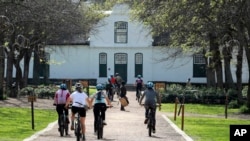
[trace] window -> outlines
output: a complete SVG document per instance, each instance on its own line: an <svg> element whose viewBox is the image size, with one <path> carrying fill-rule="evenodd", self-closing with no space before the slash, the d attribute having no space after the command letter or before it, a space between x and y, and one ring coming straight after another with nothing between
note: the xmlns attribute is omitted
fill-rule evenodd
<svg viewBox="0 0 250 141"><path fill-rule="evenodd" d="M206 77L206 63L205 59L204 54L195 54L193 57L193 76L196 77Z"/></svg>
<svg viewBox="0 0 250 141"><path fill-rule="evenodd" d="M99 77L107 77L107 54L105 53L100 53L99 56Z"/></svg>
<svg viewBox="0 0 250 141"><path fill-rule="evenodd" d="M128 24L127 22L119 21L120 22L115 22L114 31L115 37L114 35L115 39L114 39L115 41L113 42L118 43L127 43L128 38L127 36L128 32L127 34L128 30Z"/></svg>
<svg viewBox="0 0 250 141"><path fill-rule="evenodd" d="M135 77L137 77L139 75L143 76L143 54L141 53L136 53L135 56Z"/></svg>

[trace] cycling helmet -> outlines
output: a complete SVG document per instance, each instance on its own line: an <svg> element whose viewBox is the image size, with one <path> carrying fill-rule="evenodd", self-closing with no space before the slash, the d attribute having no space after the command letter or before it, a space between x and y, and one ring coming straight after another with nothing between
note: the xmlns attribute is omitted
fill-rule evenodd
<svg viewBox="0 0 250 141"><path fill-rule="evenodd" d="M82 88L82 84L78 82L75 84L75 88L77 89L78 88Z"/></svg>
<svg viewBox="0 0 250 141"><path fill-rule="evenodd" d="M139 78L141 78L141 75L136 76Z"/></svg>
<svg viewBox="0 0 250 141"><path fill-rule="evenodd" d="M60 86L60 89L62 89L66 90L67 89L66 84L62 83Z"/></svg>
<svg viewBox="0 0 250 141"><path fill-rule="evenodd" d="M97 84L96 87L97 90L103 90L103 85L101 84Z"/></svg>
<svg viewBox="0 0 250 141"><path fill-rule="evenodd" d="M146 84L147 88L153 88L154 84L151 82L147 82L147 86Z"/></svg>

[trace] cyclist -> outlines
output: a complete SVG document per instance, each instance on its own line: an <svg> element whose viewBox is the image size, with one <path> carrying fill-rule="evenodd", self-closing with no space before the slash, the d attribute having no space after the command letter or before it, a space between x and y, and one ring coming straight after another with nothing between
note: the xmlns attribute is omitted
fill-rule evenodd
<svg viewBox="0 0 250 141"><path fill-rule="evenodd" d="M60 86L60 89L57 90L54 97L54 104L52 104L56 106L56 110L58 114L58 125L60 128L59 124L60 126L60 115L64 114L63 113L63 111L64 111L67 118L67 122L69 123L68 114L68 109L66 108L65 107L66 102L70 95L69 91L67 89L66 84L62 83ZM59 128L58 129L59 131Z"/></svg>
<svg viewBox="0 0 250 141"><path fill-rule="evenodd" d="M103 120L103 124L106 125L108 124L105 121L105 114L106 110L107 106L106 108L106 102L109 105L111 105L111 103L108 97L103 91L103 85L101 84L97 84L96 87L97 91L92 97L91 95L90 102L91 106L94 100L94 106L93 110L94 116L94 131L96 134L96 127L98 116L101 110L101 115Z"/></svg>
<svg viewBox="0 0 250 141"><path fill-rule="evenodd" d="M80 116L81 127L82 135L82 140L85 140L85 134L86 130L85 125L86 111L86 107L90 105L88 98L88 95L84 92L82 91L82 87L81 83L76 83L75 86L76 91L73 92L70 96L66 103L65 108L66 106L67 108L72 101L71 116L71 130L74 130L74 123L75 115L77 112Z"/></svg>
<svg viewBox="0 0 250 141"><path fill-rule="evenodd" d="M153 133L155 133L155 129L156 121L155 117L156 111L156 104L157 102L160 106L160 102L159 95L153 88L154 84L151 82L147 82L146 86L147 88L142 95L142 96L139 102L141 106L141 104L143 99L145 96L144 108L145 106L145 116L146 120L145 118L144 124L147 124L148 118L147 116L150 108L153 114L153 122L154 124L153 129Z"/></svg>
<svg viewBox="0 0 250 141"><path fill-rule="evenodd" d="M139 91L142 91L142 87L144 84L143 85L143 81L140 74L139 76L138 74L136 81L135 80L136 92L136 101L137 99L138 94L139 96ZM138 100L139 100L139 99L138 98Z"/></svg>

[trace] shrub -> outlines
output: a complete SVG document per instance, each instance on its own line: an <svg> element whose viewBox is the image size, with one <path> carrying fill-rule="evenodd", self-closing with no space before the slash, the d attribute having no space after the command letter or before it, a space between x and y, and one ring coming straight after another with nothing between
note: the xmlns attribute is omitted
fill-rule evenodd
<svg viewBox="0 0 250 141"><path fill-rule="evenodd" d="M239 108L239 106L237 100L233 100L229 102L228 107L229 108L234 109L235 108Z"/></svg>
<svg viewBox="0 0 250 141"><path fill-rule="evenodd" d="M246 105L243 105L240 107L240 111L241 113L250 114L250 110Z"/></svg>

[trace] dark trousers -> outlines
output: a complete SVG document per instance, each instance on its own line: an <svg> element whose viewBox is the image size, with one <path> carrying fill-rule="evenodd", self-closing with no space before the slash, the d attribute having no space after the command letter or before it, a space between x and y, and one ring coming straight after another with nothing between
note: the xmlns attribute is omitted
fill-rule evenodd
<svg viewBox="0 0 250 141"><path fill-rule="evenodd" d="M56 110L58 114L58 125L60 122L60 115L64 114L63 113L64 110L66 117L68 116L68 109L65 108L65 104L59 104L56 106ZM67 118L67 120L68 120L68 119Z"/></svg>
<svg viewBox="0 0 250 141"><path fill-rule="evenodd" d="M101 116L104 121L105 119L106 105L105 103L98 103L94 105L94 110L93 108L94 116L94 126L95 124L94 128L95 128L94 130L96 131L96 127L97 123L98 117L101 111Z"/></svg>
<svg viewBox="0 0 250 141"><path fill-rule="evenodd" d="M156 108L152 107L145 107L145 117L148 118L149 118L148 115L149 117L148 113L149 115L149 111L150 109L152 114L153 120L153 124L155 128L156 122L156 117L155 119L156 112Z"/></svg>

